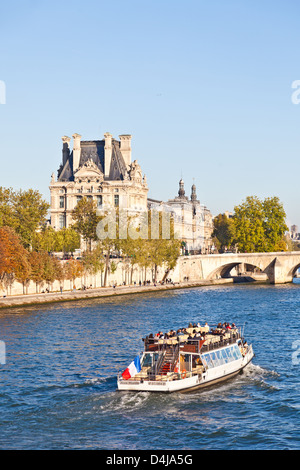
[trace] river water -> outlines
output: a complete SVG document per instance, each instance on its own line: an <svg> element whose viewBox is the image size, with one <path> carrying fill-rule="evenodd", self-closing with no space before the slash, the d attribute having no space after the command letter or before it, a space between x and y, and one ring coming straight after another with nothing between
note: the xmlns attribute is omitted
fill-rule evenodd
<svg viewBox="0 0 300 470"><path fill-rule="evenodd" d="M205 287L164 292L12 309L0 312L0 339L6 346L6 364L0 366L0 449L90 449L123 450L278 449L298 449L300 445L300 398L299 383L300 361L299 325L300 315L300 285L290 284L281 286L246 285ZM254 345L255 358L242 375L216 387L188 394L161 394L116 392L116 377L118 372L126 368L143 346L141 338L148 334L189 325L189 321L214 324L226 321L245 326L245 338Z"/></svg>

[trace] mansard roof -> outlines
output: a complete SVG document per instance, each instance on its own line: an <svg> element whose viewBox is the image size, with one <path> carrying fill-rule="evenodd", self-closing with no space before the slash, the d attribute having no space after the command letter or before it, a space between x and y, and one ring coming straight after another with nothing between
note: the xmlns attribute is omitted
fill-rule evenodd
<svg viewBox="0 0 300 470"><path fill-rule="evenodd" d="M79 168L83 167L86 163L91 161L96 165L100 172L104 175L104 167L105 163L104 154L105 140L85 141L81 141L80 144L81 151L79 164ZM126 164L120 150L120 143L118 140L112 139L112 155L109 172L108 180L123 180L127 172ZM69 157L63 166L62 164L58 172L58 182L70 181L74 181L73 164L73 151L71 151Z"/></svg>

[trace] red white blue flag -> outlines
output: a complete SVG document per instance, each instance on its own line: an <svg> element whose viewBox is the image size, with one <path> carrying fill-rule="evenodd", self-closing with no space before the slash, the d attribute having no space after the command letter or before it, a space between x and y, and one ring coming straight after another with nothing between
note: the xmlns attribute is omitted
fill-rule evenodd
<svg viewBox="0 0 300 470"><path fill-rule="evenodd" d="M134 360L123 373L122 376L124 380L128 380L130 378L134 376L141 371L141 368L140 359L138 355Z"/></svg>

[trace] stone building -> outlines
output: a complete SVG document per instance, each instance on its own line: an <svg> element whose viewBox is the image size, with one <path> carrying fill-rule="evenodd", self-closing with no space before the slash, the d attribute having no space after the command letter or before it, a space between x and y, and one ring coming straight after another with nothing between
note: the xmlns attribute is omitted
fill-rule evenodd
<svg viewBox="0 0 300 470"><path fill-rule="evenodd" d="M51 201L51 226L57 230L68 227L73 223L71 214L78 202L83 197L90 198L97 202L97 207L116 207L133 211L140 211L147 210L147 200L148 188L146 178L136 160L132 162L131 153L131 135L120 135L117 141L110 133L106 133L103 140L83 141L79 134L73 134L73 149L70 149L71 138L66 136L62 137L63 144L62 155L62 162L58 171L57 180L53 173L50 187Z"/></svg>
<svg viewBox="0 0 300 470"><path fill-rule="evenodd" d="M190 200L185 193L184 182L181 178L179 186L178 196L165 202L148 198L148 208L172 213L174 221L174 231L176 237L183 240L185 248L185 252L192 254L204 253L211 253L213 246L212 238L213 226L213 218L211 212L197 199L196 186L192 184Z"/></svg>

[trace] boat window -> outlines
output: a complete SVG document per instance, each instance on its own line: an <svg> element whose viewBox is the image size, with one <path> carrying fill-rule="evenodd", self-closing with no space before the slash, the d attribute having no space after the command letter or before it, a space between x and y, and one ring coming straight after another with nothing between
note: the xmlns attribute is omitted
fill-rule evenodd
<svg viewBox="0 0 300 470"><path fill-rule="evenodd" d="M210 368L217 367L222 365L236 360L242 357L241 353L238 346L234 345L222 350L215 351L208 353L206 353L201 356L203 363L205 367Z"/></svg>
<svg viewBox="0 0 300 470"><path fill-rule="evenodd" d="M230 362L230 355L229 357L226 349L224 349L220 352L222 352L223 360L224 358L224 363L226 363Z"/></svg>
<svg viewBox="0 0 300 470"><path fill-rule="evenodd" d="M143 358L142 365L142 367L151 367L152 365L152 354L145 354Z"/></svg>
<svg viewBox="0 0 300 470"><path fill-rule="evenodd" d="M225 361L224 360L222 353L222 351L216 351L217 361L218 359L218 365L223 365Z"/></svg>
<svg viewBox="0 0 300 470"><path fill-rule="evenodd" d="M210 353L207 353L202 356L202 360L205 366L209 368L210 368L214 367L211 357Z"/></svg>
<svg viewBox="0 0 300 470"><path fill-rule="evenodd" d="M242 356L242 355L238 346L238 345L235 344L233 348L233 350L234 356L236 360L241 358Z"/></svg>

